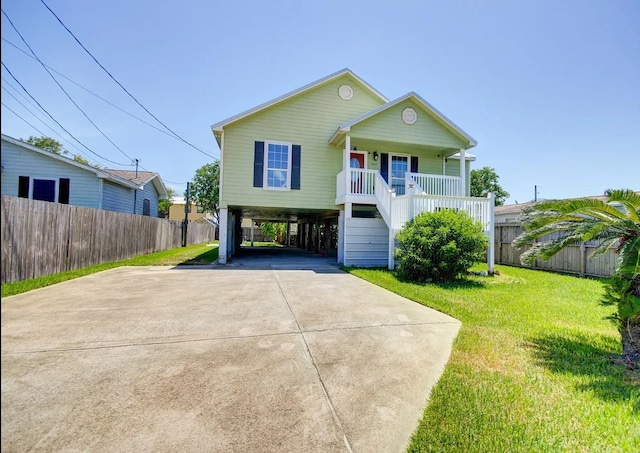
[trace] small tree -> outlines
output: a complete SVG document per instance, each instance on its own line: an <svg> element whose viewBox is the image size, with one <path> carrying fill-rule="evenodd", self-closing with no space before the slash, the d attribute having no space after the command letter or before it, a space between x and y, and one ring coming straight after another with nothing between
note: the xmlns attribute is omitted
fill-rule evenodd
<svg viewBox="0 0 640 453"><path fill-rule="evenodd" d="M30 136L27 140L21 139L23 141L30 144L40 148L54 153L60 155L63 151L63 145L59 142L49 137L44 136L38 137Z"/></svg>
<svg viewBox="0 0 640 453"><path fill-rule="evenodd" d="M486 197L489 193L493 193L495 196L495 205L499 206L503 205L505 200L511 195L498 184L499 176L495 173L495 169L490 167L484 167L477 170L471 170L470 175L470 195L474 197Z"/></svg>
<svg viewBox="0 0 640 453"><path fill-rule="evenodd" d="M278 223L266 222L261 225L261 230L264 236L269 238L279 243L284 243L284 239L286 232L286 223Z"/></svg>
<svg viewBox="0 0 640 453"><path fill-rule="evenodd" d="M209 212L213 214L216 220L219 218L219 186L220 166L219 161L204 165L196 170L195 174L191 182L190 191L190 201L203 209L204 212Z"/></svg>
<svg viewBox="0 0 640 453"><path fill-rule="evenodd" d="M536 258L549 259L566 247L578 241L585 242L592 240L600 241L600 245L593 252L594 256L603 253L615 244L619 257L614 275L605 282L605 291L604 304L617 306L617 311L612 317L618 325L621 338L624 359L636 368L640 368L640 195L633 190L607 190L607 201L585 198L581 199L551 200L535 204L523 212L523 233L514 240L515 246L522 248L531 244L531 248L521 255L521 261L526 264L532 264Z"/></svg>
<svg viewBox="0 0 640 453"><path fill-rule="evenodd" d="M432 280L438 282L446 281L461 277L473 264L484 261L487 245L487 240L480 223L473 220L466 213L449 210L443 210L439 212L422 213L407 223L404 229L397 234L398 245L396 257L400 262L397 270L400 277L411 281L424 282Z"/></svg>
<svg viewBox="0 0 640 453"><path fill-rule="evenodd" d="M171 199L175 196L175 192L171 187L166 187L167 195L167 199L162 199L158 201L158 218L168 218L169 214L169 208L172 204Z"/></svg>

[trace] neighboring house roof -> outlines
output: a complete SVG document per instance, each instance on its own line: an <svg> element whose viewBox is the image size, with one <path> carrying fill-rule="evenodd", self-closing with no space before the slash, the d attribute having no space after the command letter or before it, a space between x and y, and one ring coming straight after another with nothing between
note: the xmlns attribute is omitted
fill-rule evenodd
<svg viewBox="0 0 640 453"><path fill-rule="evenodd" d="M220 136L224 127L234 122L263 110L312 89L344 75L348 74L382 101L387 104L388 99L383 95L348 68L345 68L313 82L276 98L214 124L210 126L220 146Z"/></svg>
<svg viewBox="0 0 640 453"><path fill-rule="evenodd" d="M117 184L130 188L137 189L149 182L152 181L161 198L167 198L166 190L158 173L153 172L139 171L136 179L135 171L106 169L98 168L78 162L72 159L38 147L18 139L2 134L1 138L5 141L37 153L47 157L90 172L96 174L97 178L105 179Z"/></svg>
<svg viewBox="0 0 640 453"><path fill-rule="evenodd" d="M421 107L435 119L452 132L455 136L468 143L469 148L473 147L477 145L477 141L465 132L452 121L434 107L415 92L410 92L402 96L380 106L340 125L329 141L330 143L334 143L338 142L341 136L350 131L351 127L388 109L408 99L411 99L418 103Z"/></svg>
<svg viewBox="0 0 640 453"><path fill-rule="evenodd" d="M95 174L99 178L106 179L129 188L137 188L138 185L127 179L98 168L78 162L74 160L47 150L38 147L6 135L2 133L1 138L3 140L13 144L55 160L62 162L66 164L80 168Z"/></svg>
<svg viewBox="0 0 640 453"><path fill-rule="evenodd" d="M537 203L535 201L525 202L526 203L513 204L500 206L496 206L494 210L494 215L499 216L516 215L521 213L524 209ZM590 196L570 198L568 199L595 199L605 201L609 198L605 195L599 195L595 196ZM635 192L640 195L640 191Z"/></svg>
<svg viewBox="0 0 640 453"><path fill-rule="evenodd" d="M161 199L166 199L168 196L166 189L158 173L156 172L127 170L105 169L105 171L113 175L131 182L141 187L151 182L155 187Z"/></svg>

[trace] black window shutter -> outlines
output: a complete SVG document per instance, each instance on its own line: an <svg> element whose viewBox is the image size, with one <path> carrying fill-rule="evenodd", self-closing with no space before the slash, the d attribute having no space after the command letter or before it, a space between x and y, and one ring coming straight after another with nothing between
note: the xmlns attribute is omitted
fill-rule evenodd
<svg viewBox="0 0 640 453"><path fill-rule="evenodd" d="M27 176L19 176L19 177L18 197L24 198L28 198L29 196L29 182L30 178Z"/></svg>
<svg viewBox="0 0 640 453"><path fill-rule="evenodd" d="M70 186L70 178L60 178L59 183L59 189L58 202L62 204L69 204Z"/></svg>
<svg viewBox="0 0 640 453"><path fill-rule="evenodd" d="M388 153L381 153L381 167L380 172L382 177L387 183L389 182L388 173L389 161L389 157Z"/></svg>
<svg viewBox="0 0 640 453"><path fill-rule="evenodd" d="M292 170L291 179L291 189L296 190L300 190L300 186L301 160L301 145L292 145L292 165L291 172Z"/></svg>
<svg viewBox="0 0 640 453"><path fill-rule="evenodd" d="M263 187L264 175L264 142L260 141L256 141L254 145L254 172L253 187Z"/></svg>
<svg viewBox="0 0 640 453"><path fill-rule="evenodd" d="M411 173L418 173L418 157L416 156L411 156Z"/></svg>

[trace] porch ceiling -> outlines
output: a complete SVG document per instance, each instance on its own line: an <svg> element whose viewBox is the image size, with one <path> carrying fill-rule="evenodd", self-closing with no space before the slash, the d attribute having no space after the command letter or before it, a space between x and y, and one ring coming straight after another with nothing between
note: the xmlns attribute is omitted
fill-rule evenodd
<svg viewBox="0 0 640 453"><path fill-rule="evenodd" d="M415 143L400 142L394 141L375 140L364 138L360 138L351 136L351 146L364 151L393 152L400 152L415 153L415 151L420 151L426 154L440 155L440 157L447 157L459 152L459 149L438 146L434 146Z"/></svg>
<svg viewBox="0 0 640 453"><path fill-rule="evenodd" d="M270 207L242 206L229 206L229 209L237 213L244 218L251 219L257 221L290 221L295 222L299 220L314 218L325 218L338 216L339 210L302 209L298 208Z"/></svg>

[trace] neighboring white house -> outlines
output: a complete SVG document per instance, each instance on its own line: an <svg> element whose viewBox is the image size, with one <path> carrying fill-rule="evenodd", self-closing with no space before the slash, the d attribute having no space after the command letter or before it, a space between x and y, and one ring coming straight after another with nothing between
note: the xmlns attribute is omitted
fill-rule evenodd
<svg viewBox="0 0 640 453"><path fill-rule="evenodd" d="M167 193L159 174L154 172L104 169L86 165L11 137L2 134L1 157L2 170L1 183L1 194L5 195L113 211L158 217L158 200L167 198Z"/></svg>

